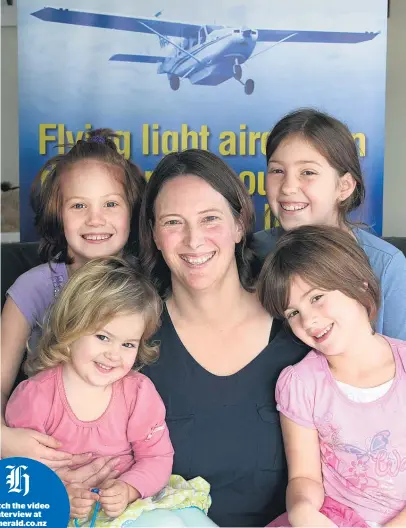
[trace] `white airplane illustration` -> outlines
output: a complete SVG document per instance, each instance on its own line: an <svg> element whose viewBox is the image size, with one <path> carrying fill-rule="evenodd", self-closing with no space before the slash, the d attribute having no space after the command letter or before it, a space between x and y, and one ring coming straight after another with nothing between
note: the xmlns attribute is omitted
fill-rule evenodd
<svg viewBox="0 0 406 528"><path fill-rule="evenodd" d="M253 78L242 81L243 73L242 64L279 44L292 42L301 43L340 43L354 44L374 39L380 32L346 32L262 29L243 27L231 27L216 25L201 25L160 19L161 11L151 18L122 16L78 11L61 8L46 7L31 14L44 21L150 34L157 36L162 47L172 46L171 53L166 56L131 54L116 54L109 58L113 61L148 63L159 63L157 74L167 74L171 90L178 90L182 79L188 79L194 85L203 85L216 86L231 78L242 84L247 95L253 94L255 85ZM253 54L258 42L268 42L274 44Z"/></svg>

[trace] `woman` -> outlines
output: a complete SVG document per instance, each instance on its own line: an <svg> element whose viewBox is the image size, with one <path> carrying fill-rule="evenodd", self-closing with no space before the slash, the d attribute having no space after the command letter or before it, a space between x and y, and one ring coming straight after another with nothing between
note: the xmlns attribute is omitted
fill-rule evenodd
<svg viewBox="0 0 406 528"><path fill-rule="evenodd" d="M253 205L246 189L235 173L213 153L194 149L170 154L161 160L148 182L141 209L140 228L141 257L145 272L156 284L166 302L161 327L155 337L160 343L160 358L154 365L144 368L143 372L153 381L167 408L167 421L175 451L174 472L188 479L199 475L211 484L212 506L209 511L210 518L221 526L263 526L284 510L287 475L279 422L274 396L275 384L281 369L302 359L308 348L294 341L263 309L254 290L252 254L247 244L254 226Z"/></svg>

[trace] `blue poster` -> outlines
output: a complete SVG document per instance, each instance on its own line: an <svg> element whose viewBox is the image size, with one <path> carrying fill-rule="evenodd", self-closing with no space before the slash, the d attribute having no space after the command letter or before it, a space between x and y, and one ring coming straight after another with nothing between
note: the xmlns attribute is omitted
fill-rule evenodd
<svg viewBox="0 0 406 528"><path fill-rule="evenodd" d="M381 0L264 0L251 0L244 3L233 0L207 0L201 3L179 0L175 2L118 0L52 0L50 5L41 0L18 0L20 141L21 239L26 242L37 238L29 205L29 190L34 177L47 158L64 151L65 145L77 139L89 128L109 127L119 132L122 152L134 159L149 176L161 157L170 151L193 147L208 149L218 154L239 174L253 198L257 214L257 230L269 226L270 215L266 213L265 181L266 165L264 153L267 133L281 116L298 107L312 106L333 115L348 125L359 148L367 189L367 200L358 218L382 233L387 0Z"/></svg>

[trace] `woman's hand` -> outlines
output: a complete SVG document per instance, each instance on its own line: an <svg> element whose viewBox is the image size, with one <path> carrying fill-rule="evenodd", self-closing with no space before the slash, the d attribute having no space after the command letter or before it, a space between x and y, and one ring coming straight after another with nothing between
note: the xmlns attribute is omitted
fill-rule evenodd
<svg viewBox="0 0 406 528"><path fill-rule="evenodd" d="M99 499L98 495L90 491L91 488L100 487L106 480L116 478L120 472L114 469L119 462L119 457L100 457L85 465L77 469L71 469L67 466L56 471L60 479L63 481L69 497L70 505L70 514L71 518L86 519L95 501ZM86 461L79 460L81 456L83 458L87 455L75 455L74 462L79 464Z"/></svg>
<svg viewBox="0 0 406 528"><path fill-rule="evenodd" d="M39 461L54 470L70 466L72 462L72 455L63 451L57 450L62 444L51 436L29 429L12 428L2 425L1 430L1 454L2 458L15 457L27 457Z"/></svg>
<svg viewBox="0 0 406 528"><path fill-rule="evenodd" d="M70 484L79 484L84 488L88 489L101 486L106 480L116 478L120 472L114 469L120 461L120 457L100 457L76 469L72 469L69 467L64 467L56 471L57 474L64 483L66 487ZM84 459L87 455L74 455L72 464L82 464L86 462Z"/></svg>

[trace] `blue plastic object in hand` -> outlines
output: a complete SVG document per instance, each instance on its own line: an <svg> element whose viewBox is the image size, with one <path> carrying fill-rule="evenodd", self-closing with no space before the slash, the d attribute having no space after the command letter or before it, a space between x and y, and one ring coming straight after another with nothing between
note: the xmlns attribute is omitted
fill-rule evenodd
<svg viewBox="0 0 406 528"><path fill-rule="evenodd" d="M98 501L95 506L91 521L90 522L90 528L94 528L95 526L97 515L99 511L100 507L100 503ZM80 527L79 521L76 517L74 520L75 527ZM93 488L92 487L91 492L98 493L99 493L99 488Z"/></svg>

